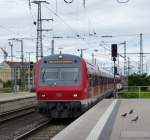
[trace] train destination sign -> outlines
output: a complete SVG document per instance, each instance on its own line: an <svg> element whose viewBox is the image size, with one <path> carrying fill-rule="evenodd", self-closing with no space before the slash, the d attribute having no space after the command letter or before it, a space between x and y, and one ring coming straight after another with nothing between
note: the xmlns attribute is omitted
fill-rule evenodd
<svg viewBox="0 0 150 140"><path fill-rule="evenodd" d="M67 60L49 60L49 64L71 64L72 62L73 61Z"/></svg>

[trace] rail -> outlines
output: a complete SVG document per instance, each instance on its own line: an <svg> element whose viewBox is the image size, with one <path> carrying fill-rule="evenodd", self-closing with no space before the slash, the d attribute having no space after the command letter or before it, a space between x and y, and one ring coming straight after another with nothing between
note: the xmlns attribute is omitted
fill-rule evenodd
<svg viewBox="0 0 150 140"><path fill-rule="evenodd" d="M41 128L48 124L49 124L50 120L47 120L45 121L34 128L32 128L32 129L28 131L23 134L22 134L19 136L13 139L14 140L22 140L26 138L27 137Z"/></svg>
<svg viewBox="0 0 150 140"><path fill-rule="evenodd" d="M28 106L24 108L21 108L7 112L6 112L2 114L0 114L0 123L2 123L11 119L13 119L17 117L23 116L23 115L31 113L35 111L35 106Z"/></svg>

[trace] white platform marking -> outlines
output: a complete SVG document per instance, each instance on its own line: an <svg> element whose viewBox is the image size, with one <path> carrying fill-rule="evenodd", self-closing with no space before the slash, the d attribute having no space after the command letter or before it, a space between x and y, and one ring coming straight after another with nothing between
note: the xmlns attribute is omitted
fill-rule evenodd
<svg viewBox="0 0 150 140"><path fill-rule="evenodd" d="M102 116L97 123L90 133L87 137L86 140L97 140L101 134L104 127L106 123L114 108L117 102L117 100L114 100L111 105L110 105Z"/></svg>

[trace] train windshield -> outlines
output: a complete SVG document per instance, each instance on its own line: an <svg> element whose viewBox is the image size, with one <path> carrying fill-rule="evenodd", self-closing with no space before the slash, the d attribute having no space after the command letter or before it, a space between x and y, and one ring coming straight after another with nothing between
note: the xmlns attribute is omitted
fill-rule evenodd
<svg viewBox="0 0 150 140"><path fill-rule="evenodd" d="M80 77L81 71L80 73L80 68L45 68L44 70L44 67L41 71L41 78L40 83L46 85L50 85L54 86L59 85L79 85L80 83L80 79L81 75Z"/></svg>

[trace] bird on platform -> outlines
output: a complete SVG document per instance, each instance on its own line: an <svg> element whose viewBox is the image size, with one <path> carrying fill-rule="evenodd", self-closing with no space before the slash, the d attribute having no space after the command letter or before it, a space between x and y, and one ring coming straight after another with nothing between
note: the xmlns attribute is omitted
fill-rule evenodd
<svg viewBox="0 0 150 140"><path fill-rule="evenodd" d="M130 121L136 122L139 118L137 115L135 118Z"/></svg>
<svg viewBox="0 0 150 140"><path fill-rule="evenodd" d="M133 109L131 109L129 113L130 114L134 113L133 112Z"/></svg>
<svg viewBox="0 0 150 140"><path fill-rule="evenodd" d="M127 113L125 113L120 116L125 117L127 116Z"/></svg>

